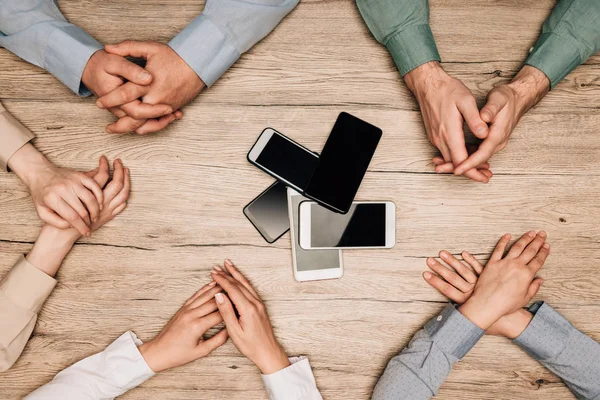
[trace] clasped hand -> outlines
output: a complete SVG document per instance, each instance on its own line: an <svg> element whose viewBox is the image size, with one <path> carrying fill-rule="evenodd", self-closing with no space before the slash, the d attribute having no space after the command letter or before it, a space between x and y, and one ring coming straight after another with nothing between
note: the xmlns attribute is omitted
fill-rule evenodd
<svg viewBox="0 0 600 400"><path fill-rule="evenodd" d="M85 67L82 77L83 84L99 98L96 104L99 108L106 109L115 115L119 120L109 125L105 128L108 133L120 133L135 132L139 134L145 134L161 130L175 120L181 118L183 114L179 109L194 99L205 86L203 82L191 67L173 50L167 45L155 42L126 41L115 45L106 45L104 50L100 50L93 54ZM147 61L144 69L124 57L142 58Z"/></svg>

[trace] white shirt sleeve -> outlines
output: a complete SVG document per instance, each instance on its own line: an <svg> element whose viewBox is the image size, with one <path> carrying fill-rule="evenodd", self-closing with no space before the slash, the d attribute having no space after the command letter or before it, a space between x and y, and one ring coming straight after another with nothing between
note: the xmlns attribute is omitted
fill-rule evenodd
<svg viewBox="0 0 600 400"><path fill-rule="evenodd" d="M291 366L272 374L266 375L262 375L262 377L267 393L270 400L322 400L322 398L316 384L308 359L305 357L291 357L289 359Z"/></svg>
<svg viewBox="0 0 600 400"><path fill-rule="evenodd" d="M28 395L26 399L30 400L35 399L79 400L84 399L112 399L139 385L154 375L139 351L137 346L143 344L132 331L128 331L118 338L103 351L77 362L56 375L52 381Z"/></svg>

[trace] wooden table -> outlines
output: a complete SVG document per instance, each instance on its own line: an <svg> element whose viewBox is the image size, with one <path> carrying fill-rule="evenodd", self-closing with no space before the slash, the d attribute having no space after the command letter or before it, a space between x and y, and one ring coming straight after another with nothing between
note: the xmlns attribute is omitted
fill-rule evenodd
<svg viewBox="0 0 600 400"><path fill-rule="evenodd" d="M488 186L460 178L433 174L431 159L435 152L426 139L419 111L386 50L371 37L352 1L304 0L270 36L245 55L213 87L184 109L185 117L162 133L144 136L104 134L112 115L95 107L94 98L78 98L47 73L0 49L0 98L8 109L38 136L34 144L58 165L92 170L99 156L120 157L132 171L133 192L127 211L107 226L74 247L58 274L59 283L42 310L36 330L17 364L0 377L0 399L20 398L74 362L99 351L129 328L145 340L153 337L188 296L207 281L210 267L229 256L251 280L266 302L278 337L289 354L308 354L322 395L328 399L367 399L389 359L407 344L412 335L444 306L446 300L421 280L426 258L445 248L455 254L467 249L485 260L501 233L519 234L530 229L546 229L554 250L541 274L546 280L537 298L546 300L583 331L600 341L599 209L600 179L600 56L596 55L564 80L518 124L507 149L491 160L495 176ZM268 246L242 214L242 207L274 180L245 161L246 153L264 127L272 126L315 151L320 151L339 111L348 111L384 129L384 136L358 194L358 200L393 200L397 206L397 244L393 250L345 251L343 279L299 284L293 280L289 235ZM464 82L482 104L489 89L515 75L556 1L431 0L432 27L447 71ZM485 337L454 369L436 397L440 399L565 399L574 398L559 379L504 338ZM125 0L117 2L63 0L58 3L67 17L105 43L128 39L168 41L202 10L203 2L195 0ZM209 357L155 377L123 397L131 399L266 399L258 370L229 343ZM26 189L13 174L0 173L0 275L4 275L20 254L30 249L41 227Z"/></svg>

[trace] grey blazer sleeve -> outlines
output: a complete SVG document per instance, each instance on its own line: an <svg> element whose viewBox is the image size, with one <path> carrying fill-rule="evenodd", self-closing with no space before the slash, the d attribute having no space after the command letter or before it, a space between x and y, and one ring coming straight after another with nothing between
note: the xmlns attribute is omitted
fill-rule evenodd
<svg viewBox="0 0 600 400"><path fill-rule="evenodd" d="M544 302L539 302L530 307L529 311L533 313L534 317L524 332L513 340L516 344L554 373L561 378L578 399L589 399L600 400L600 344L578 330L554 309Z"/></svg>
<svg viewBox="0 0 600 400"><path fill-rule="evenodd" d="M453 365L466 355L483 335L484 331L471 322L459 312L453 305L449 304L440 314L429 321L424 328L416 333L407 347L396 356L391 359L376 386L372 398L376 400L408 399L415 400L430 399L437 391L448 375Z"/></svg>

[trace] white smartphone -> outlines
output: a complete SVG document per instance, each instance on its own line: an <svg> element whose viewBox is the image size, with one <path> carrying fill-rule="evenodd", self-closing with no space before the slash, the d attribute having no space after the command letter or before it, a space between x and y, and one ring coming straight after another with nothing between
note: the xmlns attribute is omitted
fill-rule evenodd
<svg viewBox="0 0 600 400"><path fill-rule="evenodd" d="M307 281L340 278L343 274L343 268L342 251L338 249L328 250L305 250L300 247L298 234L299 228L299 207L302 202L308 199L289 187L287 191L290 222L290 231L294 277L298 282Z"/></svg>
<svg viewBox="0 0 600 400"><path fill-rule="evenodd" d="M341 214L330 211L311 201L302 202L299 209L300 217L300 245L304 250L323 249L339 249L392 248L395 244L395 204L391 202L353 202L347 214Z"/></svg>
<svg viewBox="0 0 600 400"><path fill-rule="evenodd" d="M267 128L261 134L247 156L249 162L281 181L300 192L302 192L310 180L318 162L319 156L297 143L271 128Z"/></svg>

